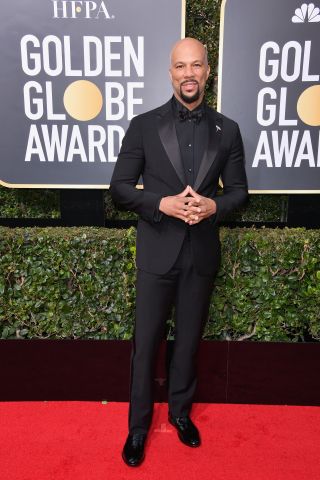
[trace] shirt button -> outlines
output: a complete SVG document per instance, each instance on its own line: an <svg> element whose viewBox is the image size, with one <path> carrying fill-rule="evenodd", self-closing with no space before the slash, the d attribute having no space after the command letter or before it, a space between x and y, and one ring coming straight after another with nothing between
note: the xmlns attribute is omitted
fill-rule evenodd
<svg viewBox="0 0 320 480"><path fill-rule="evenodd" d="M188 170L191 174L192 170L190 167Z"/></svg>
<svg viewBox="0 0 320 480"><path fill-rule="evenodd" d="M193 145L191 144L187 145L190 147Z"/></svg>

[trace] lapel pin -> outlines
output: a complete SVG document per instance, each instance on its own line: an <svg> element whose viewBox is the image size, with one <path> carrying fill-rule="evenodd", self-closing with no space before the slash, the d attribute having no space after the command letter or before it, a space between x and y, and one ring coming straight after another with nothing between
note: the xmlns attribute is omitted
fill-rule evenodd
<svg viewBox="0 0 320 480"><path fill-rule="evenodd" d="M221 127L217 125L216 126L216 131L221 131Z"/></svg>

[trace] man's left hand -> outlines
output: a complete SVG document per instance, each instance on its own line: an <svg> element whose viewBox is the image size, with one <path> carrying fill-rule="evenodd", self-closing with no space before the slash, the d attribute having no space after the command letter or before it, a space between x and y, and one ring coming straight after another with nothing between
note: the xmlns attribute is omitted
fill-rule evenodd
<svg viewBox="0 0 320 480"><path fill-rule="evenodd" d="M200 195L196 192L189 186L189 195L191 195L191 198L188 204L188 211L186 221L189 225L193 225L198 223L216 213L216 203L213 199L205 197Z"/></svg>

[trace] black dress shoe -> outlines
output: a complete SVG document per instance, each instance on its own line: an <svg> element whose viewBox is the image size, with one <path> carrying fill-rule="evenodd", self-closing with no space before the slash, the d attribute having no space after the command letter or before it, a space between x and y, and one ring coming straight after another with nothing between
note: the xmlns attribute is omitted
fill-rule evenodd
<svg viewBox="0 0 320 480"><path fill-rule="evenodd" d="M196 447L200 446L201 442L199 432L197 428L193 423L189 416L177 417L172 417L170 413L169 414L168 419L171 424L177 429L180 440L185 444L191 447Z"/></svg>
<svg viewBox="0 0 320 480"><path fill-rule="evenodd" d="M137 466L141 464L145 457L144 452L144 446L147 435L142 433L138 433L136 434L128 435L127 439L122 452L122 457L125 463L130 466Z"/></svg>

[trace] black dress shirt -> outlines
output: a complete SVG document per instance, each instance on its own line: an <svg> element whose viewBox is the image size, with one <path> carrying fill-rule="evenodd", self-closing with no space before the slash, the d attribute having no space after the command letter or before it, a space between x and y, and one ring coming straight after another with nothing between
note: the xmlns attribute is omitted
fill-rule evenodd
<svg viewBox="0 0 320 480"><path fill-rule="evenodd" d="M193 187L197 176L203 155L207 147L208 139L208 124L204 101L192 111L189 110L183 105L173 96L172 99L172 105L175 125L182 161L184 168L187 185Z"/></svg>
<svg viewBox="0 0 320 480"><path fill-rule="evenodd" d="M172 99L172 108L174 117L174 121L183 165L186 179L186 185L193 187L197 176L202 158L208 143L208 121L205 109L205 103L203 102L197 107L194 110L190 111L173 96ZM162 217L162 212L159 211L160 199L154 213L154 221L159 222Z"/></svg>

